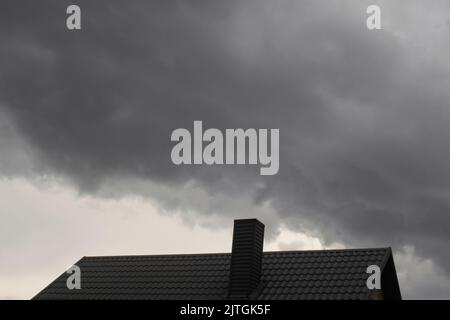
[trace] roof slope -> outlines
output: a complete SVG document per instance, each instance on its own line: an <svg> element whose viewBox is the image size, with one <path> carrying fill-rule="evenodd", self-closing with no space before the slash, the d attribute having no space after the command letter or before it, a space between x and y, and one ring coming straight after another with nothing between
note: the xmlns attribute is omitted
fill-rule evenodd
<svg viewBox="0 0 450 320"><path fill-rule="evenodd" d="M81 290L69 290L66 286L66 280L69 275L64 273L33 298L36 299L203 299L226 299L229 280L230 254L223 254L154 255L142 256L84 257L76 264L81 270ZM317 251L292 251L264 252L261 284L251 298L258 299L369 299L371 293L366 286L366 268L374 263L384 270L386 265L392 263L389 272L395 274L389 278L394 291L399 289L390 248L374 249L325 250Z"/></svg>

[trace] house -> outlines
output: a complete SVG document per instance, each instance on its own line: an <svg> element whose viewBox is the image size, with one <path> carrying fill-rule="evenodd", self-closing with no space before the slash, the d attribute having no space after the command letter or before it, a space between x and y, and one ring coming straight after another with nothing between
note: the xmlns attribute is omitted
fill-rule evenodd
<svg viewBox="0 0 450 320"><path fill-rule="evenodd" d="M122 256L84 257L76 263L80 270L81 288L69 290L66 283L70 274L64 273L32 299L178 299L182 300L213 299L358 299L401 299L401 295L391 249L387 248L263 252L264 225L256 219L234 220L232 253ZM366 281L370 275L366 272L369 265L379 266L381 273L381 289L368 289Z"/></svg>

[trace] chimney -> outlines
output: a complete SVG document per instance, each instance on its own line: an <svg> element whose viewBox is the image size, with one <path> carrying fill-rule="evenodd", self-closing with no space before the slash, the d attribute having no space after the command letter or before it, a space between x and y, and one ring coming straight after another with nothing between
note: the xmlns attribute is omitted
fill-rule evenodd
<svg viewBox="0 0 450 320"><path fill-rule="evenodd" d="M256 219L241 219L234 221L233 239L232 248L230 268L230 278L228 296L231 298L245 298L250 296L253 291L257 288L260 282L262 266L263 245L264 237L264 225Z"/></svg>

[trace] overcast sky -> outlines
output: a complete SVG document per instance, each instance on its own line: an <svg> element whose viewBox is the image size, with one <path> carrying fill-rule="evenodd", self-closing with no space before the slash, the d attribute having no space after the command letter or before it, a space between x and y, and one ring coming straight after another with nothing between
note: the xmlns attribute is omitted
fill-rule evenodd
<svg viewBox="0 0 450 320"><path fill-rule="evenodd" d="M75 1L82 9L82 31L66 30L66 7L74 1L40 1L6 0L0 6L0 298L30 298L82 255L212 252L230 251L232 219L255 216L266 224L266 250L340 248L392 246L404 298L450 298L450 89L450 3L446 0L344 1L267 0L211 1L123 1L115 0ZM177 128L192 128L194 120L202 120L204 128L280 128L280 172L275 176L260 176L256 166L175 166L170 159L172 131ZM366 28L366 7L377 3L382 8L382 30L370 31Z"/></svg>

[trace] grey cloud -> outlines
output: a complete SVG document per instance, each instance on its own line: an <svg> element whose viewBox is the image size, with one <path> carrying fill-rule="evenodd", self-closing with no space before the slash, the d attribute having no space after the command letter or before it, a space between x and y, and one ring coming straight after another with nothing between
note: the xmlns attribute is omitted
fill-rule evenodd
<svg viewBox="0 0 450 320"><path fill-rule="evenodd" d="M272 223L291 221L290 226L316 234L329 243L340 241L353 246L372 245L414 246L418 255L430 258L450 273L450 256L446 247L450 225L448 190L450 186L450 111L448 107L450 75L448 60L432 40L449 38L449 27L445 1L438 1L429 9L437 15L416 26L403 16L430 18L417 13L426 7L419 1L380 2L387 25L380 33L365 30L365 9L369 2L333 1L326 4L313 1L204 1L197 3L173 1L135 1L126 6L121 1L79 1L83 11L83 31L70 33L64 29L65 2L6 1L0 14L1 46L0 53L0 106L9 113L22 136L33 149L35 173L46 172L67 177L84 192L112 196L136 192L154 197L167 207L194 208L197 212L233 215L226 206L227 201L243 205L235 215L253 213L265 205L267 215L273 214ZM250 127L280 128L280 173L272 177L260 177L255 167L176 167L170 163L170 134L175 128L192 126L193 120L202 120L206 126L221 128ZM191 182L204 192L186 193ZM450 49L440 41L440 49Z"/></svg>

